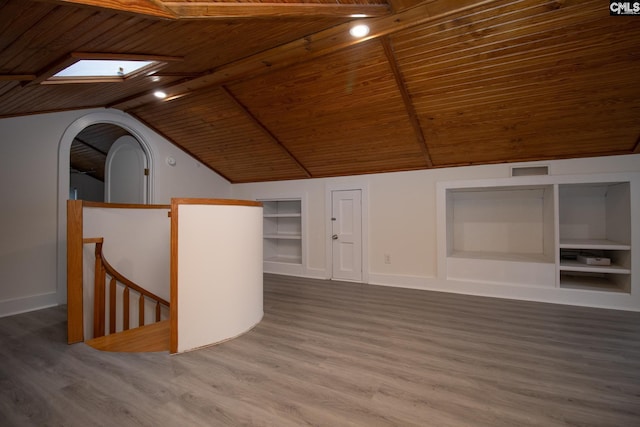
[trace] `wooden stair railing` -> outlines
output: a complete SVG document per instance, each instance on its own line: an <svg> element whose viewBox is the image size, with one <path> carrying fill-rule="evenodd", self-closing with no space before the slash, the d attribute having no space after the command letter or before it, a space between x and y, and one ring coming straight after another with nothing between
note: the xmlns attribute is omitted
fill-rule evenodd
<svg viewBox="0 0 640 427"><path fill-rule="evenodd" d="M82 243L95 243L95 270L93 338L105 336L106 330L106 277L110 276L109 287L109 334L116 333L116 292L118 283L124 286L122 310L123 320L123 331L130 330L130 289L138 293L138 326L143 326L145 322L145 298L155 302L155 322L159 322L161 318L161 306L170 307L169 302L134 283L115 270L107 261L102 250L104 238L85 238Z"/></svg>

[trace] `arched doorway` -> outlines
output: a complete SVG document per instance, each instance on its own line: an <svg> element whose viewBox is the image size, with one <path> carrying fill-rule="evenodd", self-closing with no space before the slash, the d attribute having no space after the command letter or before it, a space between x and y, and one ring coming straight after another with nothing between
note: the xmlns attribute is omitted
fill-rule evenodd
<svg viewBox="0 0 640 427"><path fill-rule="evenodd" d="M73 140L70 150L70 178L69 198L89 201L144 204L148 203L147 178L149 172L148 165L148 156L140 142L125 129L117 125L109 123L97 123L84 128Z"/></svg>
<svg viewBox="0 0 640 427"><path fill-rule="evenodd" d="M147 165L145 192L145 203L149 204L153 203L154 195L153 189L154 185L153 165L154 157L152 147L144 136L151 137L142 125L130 116L117 110L107 110L90 113L77 119L67 127L60 140L58 154L58 213L57 220L58 224L57 243L57 295L59 304L65 304L67 297L66 282L67 278L66 269L66 205L70 195L71 146L78 135L93 125L103 124L114 126L121 129L136 140L144 153Z"/></svg>

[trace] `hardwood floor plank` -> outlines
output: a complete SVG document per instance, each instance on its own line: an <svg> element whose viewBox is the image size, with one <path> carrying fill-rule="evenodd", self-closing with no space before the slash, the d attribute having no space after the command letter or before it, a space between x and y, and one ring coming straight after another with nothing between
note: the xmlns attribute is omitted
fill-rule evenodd
<svg viewBox="0 0 640 427"><path fill-rule="evenodd" d="M114 426L226 426L288 426L311 425L346 426L640 426L640 313L536 303L270 275L265 275L264 288L265 315L263 321L247 334L223 344L175 356L165 353L109 353L95 350L84 344L66 345L66 308L58 307L0 319L0 425L5 426Z"/></svg>

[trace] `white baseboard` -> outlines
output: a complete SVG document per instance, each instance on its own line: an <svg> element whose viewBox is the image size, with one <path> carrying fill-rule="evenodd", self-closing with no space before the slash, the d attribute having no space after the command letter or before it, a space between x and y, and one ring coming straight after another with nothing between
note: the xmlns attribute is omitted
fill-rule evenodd
<svg viewBox="0 0 640 427"><path fill-rule="evenodd" d="M590 290L566 289L548 286L521 285L515 285L500 283L461 281L427 276L395 275L374 273L369 273L369 284L373 285L451 293L476 296L539 302L611 309L626 310L640 312L640 295L636 295L613 292L601 292ZM322 274L325 270L318 270L310 274L297 277L307 277L327 280Z"/></svg>
<svg viewBox="0 0 640 427"><path fill-rule="evenodd" d="M14 299L0 301L0 317L4 317L31 311L52 307L58 305L57 296L56 292L49 293Z"/></svg>
<svg viewBox="0 0 640 427"><path fill-rule="evenodd" d="M291 272L287 271L275 271L271 270L269 271L265 270L264 273L267 274L273 274L287 276L309 278L316 279L327 280L325 270L321 269L311 269L307 268L304 273Z"/></svg>
<svg viewBox="0 0 640 427"><path fill-rule="evenodd" d="M441 279L434 277L409 276L401 275L390 275L370 273L370 284L393 287L406 288L487 297L570 305L634 311L640 312L640 297L634 295L621 293L571 289L564 289L547 286L521 285L512 285L501 283L475 282Z"/></svg>
<svg viewBox="0 0 640 427"><path fill-rule="evenodd" d="M428 282L434 278L429 277L405 275L393 275L374 273L369 273L369 284L396 287L415 289L423 289L421 290L429 289Z"/></svg>
<svg viewBox="0 0 640 427"><path fill-rule="evenodd" d="M325 270L326 269L319 269L311 268L307 267L305 271L305 277L311 278L322 279L326 280L327 278L327 274Z"/></svg>

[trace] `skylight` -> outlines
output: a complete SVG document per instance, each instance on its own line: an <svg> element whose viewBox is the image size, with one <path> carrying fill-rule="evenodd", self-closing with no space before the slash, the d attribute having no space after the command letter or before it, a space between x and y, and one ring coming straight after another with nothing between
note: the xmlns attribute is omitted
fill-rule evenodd
<svg viewBox="0 0 640 427"><path fill-rule="evenodd" d="M67 77L76 78L107 77L125 78L149 66L156 64L156 61L124 60L92 60L88 59L78 61L54 75L55 78L63 78Z"/></svg>
<svg viewBox="0 0 640 427"><path fill-rule="evenodd" d="M144 73L149 73L164 65L164 62L144 58L139 60L135 59L78 59L40 83L44 84L73 83L121 82L128 78L136 76Z"/></svg>
<svg viewBox="0 0 640 427"><path fill-rule="evenodd" d="M46 70L39 74L30 84L55 84L78 83L97 83L122 82L130 78L141 76L149 76L158 71L169 63L183 61L182 57L158 55L119 53L85 52L71 52L52 65Z"/></svg>

